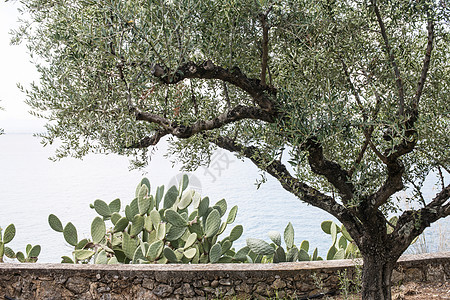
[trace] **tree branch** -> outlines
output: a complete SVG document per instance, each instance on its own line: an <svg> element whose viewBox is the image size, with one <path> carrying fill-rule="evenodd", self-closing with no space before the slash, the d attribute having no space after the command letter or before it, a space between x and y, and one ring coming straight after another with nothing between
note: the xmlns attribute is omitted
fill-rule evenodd
<svg viewBox="0 0 450 300"><path fill-rule="evenodd" d="M383 21L378 7L376 3L376 0L372 0L371 2L373 6L381 32L385 45L385 50L386 54L389 58L391 65L392 65L397 86L399 99L399 115L404 116L404 93L402 80L400 72L398 67L391 47L387 35L385 26Z"/></svg>
<svg viewBox="0 0 450 300"><path fill-rule="evenodd" d="M233 152L238 153L251 160L257 167L271 175L279 181L283 188L292 193L307 203L327 211L341 221L346 227L352 236L361 236L361 231L357 218L352 215L351 212L342 205L338 203L331 197L326 195L295 178L290 174L286 167L281 161L272 159L259 149L253 146L246 147L239 144L227 137L218 136L220 137L210 138L208 140L223 149Z"/></svg>
<svg viewBox="0 0 450 300"><path fill-rule="evenodd" d="M402 179L403 173L405 168L403 164L400 160L393 161L387 161L387 171L388 175L384 183L378 190L378 191L373 194L368 198L370 203L373 207L377 208L382 205L395 193L403 189L404 185Z"/></svg>
<svg viewBox="0 0 450 300"><path fill-rule="evenodd" d="M311 168L314 173L325 176L326 179L335 186L338 191L342 197L344 202L345 203L353 197L354 187L349 176L349 172L345 170L338 164L334 162L328 160L324 158L322 145L314 138L309 138L304 147L304 149L309 153L308 157L308 161Z"/></svg>
<svg viewBox="0 0 450 300"><path fill-rule="evenodd" d="M417 211L407 210L400 217L394 230L391 234L398 245L393 245L399 247L403 246L405 247L409 246L413 239L419 235L432 223L441 218L444 218L450 215L450 202L448 201L450 198L450 184L435 196L430 203L423 208Z"/></svg>
<svg viewBox="0 0 450 300"><path fill-rule="evenodd" d="M210 59L201 64L196 64L193 62L188 62L180 66L174 71L169 70L157 64L154 65L152 69L152 74L165 84L175 84L187 78L212 79L218 79L227 82L236 86L247 92L262 109L275 114L275 104L272 98L276 93L276 89L269 87L262 87L258 79L249 78L241 72L239 68L235 67L230 70L214 65Z"/></svg>
<svg viewBox="0 0 450 300"><path fill-rule="evenodd" d="M219 128L230 123L245 119L250 119L259 120L271 123L274 122L273 116L259 108L240 105L238 105L230 110L221 114L214 118L209 120L200 120L189 126L181 125L176 122L171 122L167 119L158 115L146 112L136 111L136 119L141 120L160 125L162 128L155 133L152 137L146 137L139 142L129 147L132 148L143 148L156 144L163 135L171 134L179 138L188 138L198 133Z"/></svg>
<svg viewBox="0 0 450 300"><path fill-rule="evenodd" d="M429 11L427 11L428 22L427 27L428 36L427 39L427 46L424 59L420 78L418 84L416 92L415 97L412 104L412 110L417 112L418 108L418 104L423 90L430 64L431 56L433 48L434 32L434 23L430 15Z"/></svg>
<svg viewBox="0 0 450 300"><path fill-rule="evenodd" d="M269 35L268 37L269 28L270 28L268 24L267 23L267 17L272 8L272 6L271 6L264 12L259 15L263 32L262 45L262 51L261 70L260 83L262 87L266 86L266 73L268 61L268 43Z"/></svg>

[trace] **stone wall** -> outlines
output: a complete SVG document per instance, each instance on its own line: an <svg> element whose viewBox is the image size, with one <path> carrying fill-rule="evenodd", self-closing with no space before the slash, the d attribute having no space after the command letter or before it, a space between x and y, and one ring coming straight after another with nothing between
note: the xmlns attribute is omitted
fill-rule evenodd
<svg viewBox="0 0 450 300"><path fill-rule="evenodd" d="M7 299L160 299L164 298L177 299L210 299L227 298L236 299L263 298L277 294L280 298L292 296L302 299L323 293L333 294L339 290L339 274L347 274L348 278L353 278L355 271L354 263L350 260L306 262L271 264L220 264L198 265L80 265L58 264L0 264L0 297ZM446 281L450 279L450 252L441 253L403 256L399 261L393 277L394 284L412 281Z"/></svg>

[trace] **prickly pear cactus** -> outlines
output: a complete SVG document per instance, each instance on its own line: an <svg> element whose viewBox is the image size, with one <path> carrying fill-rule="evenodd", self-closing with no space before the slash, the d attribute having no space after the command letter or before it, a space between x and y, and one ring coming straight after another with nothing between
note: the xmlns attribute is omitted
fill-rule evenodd
<svg viewBox="0 0 450 300"><path fill-rule="evenodd" d="M291 223L289 222L284 231L283 238L286 246L286 250L282 245L282 235L278 232L274 231L270 231L268 235L272 242L270 244L263 240L251 238L247 238L247 247L240 250L246 250L246 253L240 251L235 255L238 257L245 255L247 261L253 263L264 263L271 262L275 263L284 262L307 261L314 260L323 260L319 255L316 247L312 255L308 255L309 247L309 242L305 240L301 242L300 247L296 247L294 240L294 229Z"/></svg>
<svg viewBox="0 0 450 300"><path fill-rule="evenodd" d="M11 259L16 259L20 262L25 263L23 262L31 263L36 262L40 253L41 249L40 245L31 246L33 245L27 244L25 254L19 251L16 254L10 247L6 246L14 238L16 233L16 229L14 224L9 224L5 229L2 236L2 229L0 226L0 263L4 262L4 256L5 256Z"/></svg>
<svg viewBox="0 0 450 300"><path fill-rule="evenodd" d="M201 198L200 194L194 190L188 189L189 180L188 176L184 175L179 187L173 186L166 190L163 186L157 188L155 194L151 196L151 184L145 177L137 186L134 199L121 211L121 203L118 198L109 203L97 199L91 206L99 215L91 223L91 239L79 241L75 226L69 222L64 226L56 215L50 215L48 220L51 228L58 232L62 232L66 242L75 247L71 257L62 256L62 263L89 263L104 264L129 263L138 264L161 263L206 263L243 262L247 261L247 254L242 251L235 252L231 245L242 235L243 228L240 224L232 228L229 235L219 241L219 236L225 231L228 225L234 223L238 209L235 205L226 216L227 202L223 198L211 206L208 197ZM111 223L109 229L107 223ZM225 222L221 219L226 217Z"/></svg>
<svg viewBox="0 0 450 300"><path fill-rule="evenodd" d="M332 244L327 254L327 260L346 259L356 258L361 256L357 247L355 243L346 230L344 225L339 226L332 221L324 221L321 225L322 230L326 233L330 235L332 240Z"/></svg>

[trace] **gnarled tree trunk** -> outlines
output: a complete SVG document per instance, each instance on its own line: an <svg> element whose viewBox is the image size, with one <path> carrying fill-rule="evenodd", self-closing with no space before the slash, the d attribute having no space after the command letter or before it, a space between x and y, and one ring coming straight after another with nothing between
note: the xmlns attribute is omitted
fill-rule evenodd
<svg viewBox="0 0 450 300"><path fill-rule="evenodd" d="M362 300L391 300L391 280L392 272L395 266L396 261L388 260L384 257L368 254L363 254L363 261L362 284Z"/></svg>

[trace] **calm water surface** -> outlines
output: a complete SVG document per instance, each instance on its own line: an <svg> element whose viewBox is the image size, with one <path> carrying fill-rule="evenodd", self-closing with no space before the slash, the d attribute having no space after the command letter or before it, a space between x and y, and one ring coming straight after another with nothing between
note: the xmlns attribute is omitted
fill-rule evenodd
<svg viewBox="0 0 450 300"><path fill-rule="evenodd" d="M43 247L38 262L59 262L62 255L71 256L71 247L66 244L62 235L50 229L47 219L50 212L59 216L63 223L72 222L78 229L79 237L89 237L90 224L96 214L88 205L98 198L108 202L118 197L127 205L132 199L137 184L143 176L148 177L154 189L158 186L175 182L180 173L180 165L172 166L169 160L163 157L166 145L161 145L146 169L129 171L128 158L115 155L89 155L83 160L67 158L55 163L47 159L53 154L54 149L41 146L38 139L26 134L8 134L0 137L0 226L5 227L11 223L15 223L17 231L16 236L10 246L16 251L24 251L26 243L39 244ZM271 178L257 190L255 185L256 179L261 177L259 171L251 162L239 160L228 152L218 151L214 155L210 169L201 168L192 174L191 181L196 188L201 190L203 196L209 196L212 204L223 198L227 200L229 208L237 204L239 208L235 224L244 225L244 234L234 245L239 248L244 246L246 237L264 238L268 242L267 232L273 230L282 232L289 221L294 225L296 245L304 239L309 240L311 247L318 247L320 256L325 256L330 243L330 237L321 231L320 224L323 220L333 219L329 215L316 208L309 206L282 189L279 183ZM433 195L435 191L431 183L427 188L426 194ZM448 219L444 224L448 225Z"/></svg>

